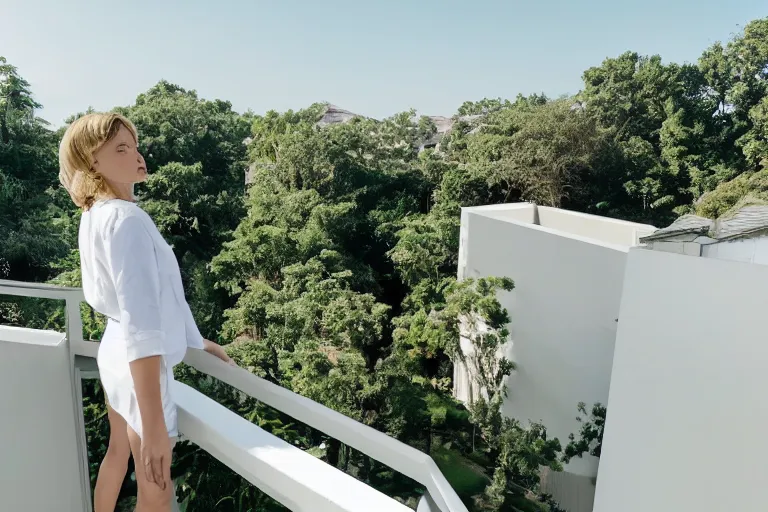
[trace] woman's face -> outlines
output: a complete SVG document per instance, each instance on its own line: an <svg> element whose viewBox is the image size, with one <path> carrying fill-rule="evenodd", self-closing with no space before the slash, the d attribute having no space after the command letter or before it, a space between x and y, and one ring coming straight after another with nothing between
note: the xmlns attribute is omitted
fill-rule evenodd
<svg viewBox="0 0 768 512"><path fill-rule="evenodd" d="M110 183L124 185L146 181L147 176L146 164L144 158L138 150L137 143L134 139L132 133L125 126L121 126L115 136L94 153L94 170L100 174Z"/></svg>

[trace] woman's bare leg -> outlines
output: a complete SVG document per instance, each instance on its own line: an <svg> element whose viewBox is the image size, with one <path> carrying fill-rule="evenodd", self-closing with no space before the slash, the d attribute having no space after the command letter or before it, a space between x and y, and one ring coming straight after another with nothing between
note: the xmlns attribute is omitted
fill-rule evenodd
<svg viewBox="0 0 768 512"><path fill-rule="evenodd" d="M107 404L110 433L109 442L106 454L99 468L94 494L94 512L114 512L119 494L128 468L128 463L131 453L127 430L127 425L124 419Z"/></svg>
<svg viewBox="0 0 768 512"><path fill-rule="evenodd" d="M172 504L175 499L173 482L169 482L164 491L156 484L147 480L141 460L141 440L137 433L129 426L125 426L135 464L136 479L138 487L137 502L136 512L172 512ZM172 440L171 445L173 450L174 440Z"/></svg>

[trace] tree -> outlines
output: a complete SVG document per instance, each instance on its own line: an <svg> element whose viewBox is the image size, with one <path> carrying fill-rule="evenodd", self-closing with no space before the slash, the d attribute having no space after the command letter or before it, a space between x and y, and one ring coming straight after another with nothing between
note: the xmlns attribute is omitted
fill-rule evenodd
<svg viewBox="0 0 768 512"><path fill-rule="evenodd" d="M565 447L562 460L566 464L575 457L581 457L585 454L600 458L602 449L602 443L605 425L606 415L606 407L599 403L594 404L588 416L585 403L581 402L578 405L578 410L581 415L576 418L582 424L577 438L573 433L568 436L570 441Z"/></svg>
<svg viewBox="0 0 768 512"><path fill-rule="evenodd" d="M731 180L720 183L713 191L702 196L698 202L694 205L695 213L714 220L741 206L749 204L766 204L768 200L768 168L758 172L742 174Z"/></svg>
<svg viewBox="0 0 768 512"><path fill-rule="evenodd" d="M768 144L768 75L768 18L751 21L745 27L743 33L736 36L727 46L724 52L733 81L726 95L726 101L731 105L735 124L741 128L743 133L736 142L743 152L749 171L757 170L764 162Z"/></svg>
<svg viewBox="0 0 768 512"><path fill-rule="evenodd" d="M34 110L43 107L33 99L29 82L19 75L16 67L8 63L5 57L0 56L0 142L8 145L11 141L11 129L19 125L33 124L37 121L34 116Z"/></svg>
<svg viewBox="0 0 768 512"><path fill-rule="evenodd" d="M41 107L32 97L29 84L5 58L0 57L0 270L0 278L34 281L44 280L50 277L49 262L66 255L71 241L66 239L60 228L70 210L62 200L66 195L55 192L53 188L57 183L58 167L56 157L56 139L54 134L34 116L34 110Z"/></svg>

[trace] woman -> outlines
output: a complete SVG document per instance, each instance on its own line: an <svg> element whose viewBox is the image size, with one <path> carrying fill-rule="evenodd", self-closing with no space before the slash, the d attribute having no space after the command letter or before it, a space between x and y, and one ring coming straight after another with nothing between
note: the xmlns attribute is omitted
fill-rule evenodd
<svg viewBox="0 0 768 512"><path fill-rule="evenodd" d="M107 316L108 320L97 358L101 382L107 398L110 438L107 453L99 469L94 498L95 512L113 512L127 468L129 454L133 452L138 486L137 512L167 512L175 499L170 474L172 449L177 436L176 407L170 394L174 366L182 361L188 347L203 349L233 364L220 346L204 339L199 332L185 298L179 268L174 254L148 215L136 205L133 190L134 184L147 180L146 162L139 151L136 128L128 119L116 114L94 113L79 118L68 127L60 144L60 180L76 205L82 209L79 238L83 289L86 301L97 311Z"/></svg>

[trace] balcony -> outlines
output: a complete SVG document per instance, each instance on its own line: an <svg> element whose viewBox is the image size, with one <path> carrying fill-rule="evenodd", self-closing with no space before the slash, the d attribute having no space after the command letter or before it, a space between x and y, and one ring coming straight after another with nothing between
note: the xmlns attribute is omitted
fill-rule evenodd
<svg viewBox="0 0 768 512"><path fill-rule="evenodd" d="M81 289L0 280L0 294L65 301L66 333L5 326L0 326L0 411L0 459L3 463L0 478L0 510L34 512L92 512L89 466L86 443L82 398L82 380L99 378L95 360L99 343L83 340L80 306L84 299ZM200 447L272 498L295 512L411 511L403 504L262 429L194 389L180 382L175 382L173 391L178 407L178 427L183 438ZM319 404L262 379L241 368L235 368L200 350L190 349L184 362L195 369L260 401L368 456L418 482L425 490L417 506L418 512L468 512L466 508L429 456L386 435Z"/></svg>

